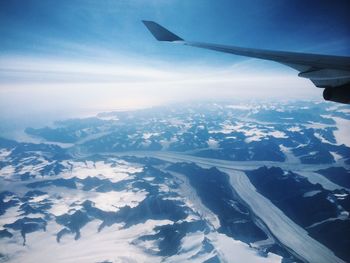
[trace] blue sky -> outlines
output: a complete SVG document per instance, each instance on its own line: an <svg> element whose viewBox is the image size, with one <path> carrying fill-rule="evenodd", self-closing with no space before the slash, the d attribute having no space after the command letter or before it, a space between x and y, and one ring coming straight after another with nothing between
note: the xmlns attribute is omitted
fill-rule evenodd
<svg viewBox="0 0 350 263"><path fill-rule="evenodd" d="M246 1L226 0L211 1L207 0L166 0L132 1L46 0L1 0L0 5L0 111L12 113L20 108L46 112L67 109L71 112L79 107L94 107L101 110L106 109L154 105L173 100L180 101L184 98L239 98L287 96L294 98L320 98L322 92L306 80L297 78L295 71L279 64L182 46L176 46L155 41L141 23L143 19L156 21L188 40L270 49L341 55L350 56L350 5L348 1L322 1L300 0L287 1L265 0Z"/></svg>
<svg viewBox="0 0 350 263"><path fill-rule="evenodd" d="M107 1L31 0L0 1L0 30L1 36L0 49L2 54L18 54L53 55L81 57L92 55L85 50L78 50L79 45L107 50L120 54L129 54L133 56L144 56L165 59L175 59L188 61L197 60L208 62L230 62L238 58L225 55L184 48L175 48L169 45L160 45L153 40L140 22L143 19L158 21L186 39L263 48L345 55L350 55L350 21L348 14L350 7L349 1L336 1L292 0L294 1L256 0L245 1L227 0L211 1L207 0L189 1L182 0L150 1L123 0Z"/></svg>

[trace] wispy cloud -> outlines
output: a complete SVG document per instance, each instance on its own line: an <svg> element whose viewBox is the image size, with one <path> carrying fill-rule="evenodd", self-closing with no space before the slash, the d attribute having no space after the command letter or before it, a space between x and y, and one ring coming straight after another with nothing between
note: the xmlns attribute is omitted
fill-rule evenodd
<svg viewBox="0 0 350 263"><path fill-rule="evenodd" d="M293 70L287 69L283 66L271 66L271 62L260 61L253 59L248 59L228 65L214 66L192 62L183 63L179 62L165 62L160 60L150 59L139 57L135 59L125 56L118 56L114 54L112 59L110 55L108 61L97 59L84 60L52 57L28 56L0 56L0 83L12 84L21 82L30 83L74 83L78 82L83 83L127 83L164 82L173 82L178 83L195 81L199 82L228 80L233 81L236 79L251 81L265 79L273 76L277 79L281 77L289 77L293 74ZM275 72L274 68L279 68Z"/></svg>
<svg viewBox="0 0 350 263"><path fill-rule="evenodd" d="M137 108L158 105L173 102L181 102L193 100L229 100L261 98L265 99L282 98L287 99L310 98L319 96L319 90L306 80L298 78L292 70L276 74L273 69L261 70L262 64L257 64L255 71L253 60L234 64L231 66L213 67L202 65L167 63L158 61L134 60L128 61L122 58L114 63L98 62L48 58L28 57L10 57L0 57L0 109L3 113L8 112L21 114L31 112L49 112L59 111L78 112L83 109L93 111L110 110L124 108Z"/></svg>

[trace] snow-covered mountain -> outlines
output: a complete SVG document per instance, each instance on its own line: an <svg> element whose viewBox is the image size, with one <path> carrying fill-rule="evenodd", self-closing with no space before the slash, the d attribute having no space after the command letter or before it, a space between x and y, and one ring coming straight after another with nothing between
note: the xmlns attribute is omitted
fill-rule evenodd
<svg viewBox="0 0 350 263"><path fill-rule="evenodd" d="M0 262L38 262L45 258L52 262L253 262L349 262L350 222L349 218L350 204L350 144L346 135L350 126L350 108L339 105L335 108L326 103L294 102L295 103L246 104L210 103L178 107L174 106L137 111L103 113L90 118L59 121L54 126L25 130L37 143L0 138Z"/></svg>

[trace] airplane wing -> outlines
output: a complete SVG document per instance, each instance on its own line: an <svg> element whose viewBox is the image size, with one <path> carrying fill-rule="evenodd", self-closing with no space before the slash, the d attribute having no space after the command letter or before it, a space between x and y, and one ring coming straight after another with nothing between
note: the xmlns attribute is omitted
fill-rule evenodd
<svg viewBox="0 0 350 263"><path fill-rule="evenodd" d="M165 41L222 52L261 59L275 61L293 68L300 72L298 76L310 79L316 87L325 88L323 94L324 99L341 103L350 104L350 57L325 55L304 53L279 51L258 49L249 48L206 43L186 41L155 22L151 21L142 21L155 38L159 41Z"/></svg>

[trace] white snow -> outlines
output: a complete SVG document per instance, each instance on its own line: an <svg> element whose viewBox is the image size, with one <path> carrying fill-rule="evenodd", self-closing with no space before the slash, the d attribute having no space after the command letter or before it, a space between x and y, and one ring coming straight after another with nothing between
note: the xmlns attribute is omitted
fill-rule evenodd
<svg viewBox="0 0 350 263"><path fill-rule="evenodd" d="M212 138L209 138L207 142L207 143L209 147L209 148L214 149L215 149L219 148L219 142L216 140Z"/></svg>
<svg viewBox="0 0 350 263"><path fill-rule="evenodd" d="M229 133L234 132L240 127L236 126L235 126L229 123L223 123L221 126L222 129L221 130L213 131L208 132L211 133L216 133L231 134Z"/></svg>
<svg viewBox="0 0 350 263"><path fill-rule="evenodd" d="M335 152L330 152L330 153L333 157L335 161L336 162L337 162L343 158L342 156Z"/></svg>
<svg viewBox="0 0 350 263"><path fill-rule="evenodd" d="M248 104L242 105L244 104L239 104L241 105L230 105L226 106L226 108L240 110L249 110L253 109L253 106Z"/></svg>
<svg viewBox="0 0 350 263"><path fill-rule="evenodd" d="M148 132L150 133L144 133L142 137L143 139L147 140L151 138L153 136L157 136L161 135L158 133L152 133Z"/></svg>
<svg viewBox="0 0 350 263"><path fill-rule="evenodd" d="M259 194L249 180L245 173L228 169L221 169L229 174L232 186L243 199L263 221L274 235L281 242L290 248L307 261L310 262L326 262L324 263L333 262L344 262L332 254L334 253L314 239L310 237L306 231L291 220L281 211L276 207L267 199L263 196Z"/></svg>
<svg viewBox="0 0 350 263"><path fill-rule="evenodd" d="M333 254L333 252L323 245L314 239L310 237L306 231L287 217L283 212L276 207L266 198L257 192L255 188L250 182L246 174L238 170L240 166L234 165L240 162L231 162L206 158L202 158L190 156L183 156L189 162L195 162L200 166L206 168L214 166L229 175L231 184L240 196L254 212L266 225L275 237L298 255L310 262L344 262ZM182 159L182 155L173 153L152 153L152 155L165 160L176 161ZM305 173L310 173L309 178L313 178L318 182L323 181L315 175L322 176L311 172L306 172L307 170L302 174L300 170L307 167L306 165L301 166L297 164L298 170L296 171L304 176ZM259 164L256 162L245 162L245 166L250 163L251 168ZM331 188L331 185L327 185L328 179L322 186L327 189ZM292 170L293 166L289 166L288 169ZM335 185L335 189L339 189L339 186ZM232 252L232 246L229 246L231 250ZM316 166L312 166L314 170ZM229 242L228 240L225 244Z"/></svg>
<svg viewBox="0 0 350 263"><path fill-rule="evenodd" d="M169 139L171 140L160 140L159 142L161 145L162 146L162 150L164 150L168 149L171 144L175 142L177 142L177 138L174 136Z"/></svg>
<svg viewBox="0 0 350 263"><path fill-rule="evenodd" d="M21 238L16 242L7 242L5 238L0 240L0 253L7 255L11 255L8 262L28 262L26 263L42 262L44 258L52 262L100 262L104 261L121 262L161 262L161 257L147 253L137 246L131 244L138 236L154 233L154 227L173 223L168 220L149 220L142 224L135 225L126 229L122 229L117 224L104 228L101 232L97 232L98 226L102 223L98 220L93 220L81 229L81 238L78 240L74 240L73 235L66 235L62 238L60 243L56 243L56 233L63 227L58 225L53 221L48 224L46 232L42 231L37 231L27 235L27 245L23 247Z"/></svg>
<svg viewBox="0 0 350 263"><path fill-rule="evenodd" d="M120 191L122 192L110 191L112 192L101 193L97 193L95 197L91 198L90 197L90 201L94 202L95 206L96 207L104 211L108 211L115 212L119 210L119 208L126 206L132 207L136 207L139 203L145 199L147 195L147 193L143 191L136 192L128 191Z"/></svg>
<svg viewBox="0 0 350 263"><path fill-rule="evenodd" d="M262 257L257 254L257 251L242 242L233 239L223 234L217 233L211 233L207 236L211 239L221 258L227 259L230 262L247 262L251 263L270 262L281 262L282 258L280 256L270 253L269 253L267 257Z"/></svg>
<svg viewBox="0 0 350 263"><path fill-rule="evenodd" d="M93 202L96 208L98 208L104 211L109 211L116 212L122 207L126 206L135 207L142 201L146 198L148 192L142 191L131 190L115 191L107 192L103 193L91 191L85 191L73 189L50 188L49 190L52 197L53 205L48 211L54 215L57 216L67 213L73 212L82 208L81 204L86 200L89 200ZM57 196L62 197L57 200Z"/></svg>
<svg viewBox="0 0 350 263"><path fill-rule="evenodd" d="M256 135L249 137L244 140L247 144L248 143L255 141L262 141L260 140L264 137L261 135Z"/></svg>
<svg viewBox="0 0 350 263"><path fill-rule="evenodd" d="M276 138L287 138L287 137L285 133L280 131L272 131L274 132L269 132L266 134L272 136Z"/></svg>
<svg viewBox="0 0 350 263"><path fill-rule="evenodd" d="M35 196L30 199L30 202L40 202L50 197L48 196L50 195L45 194L43 195Z"/></svg>
<svg viewBox="0 0 350 263"><path fill-rule="evenodd" d="M196 254L201 250L202 246L202 242L204 238L204 234L201 232L193 232L195 233L190 233L188 234L182 239L181 244L180 252L175 255L171 257L166 261L171 262L188 262L193 256L195 259L191 261L199 262L203 262L208 259L210 258L210 254L206 253L201 254L203 255Z"/></svg>
<svg viewBox="0 0 350 263"><path fill-rule="evenodd" d="M338 199L343 200L344 199L349 195L345 193L342 194L334 194L334 196Z"/></svg>
<svg viewBox="0 0 350 263"><path fill-rule="evenodd" d="M214 134L216 133L229 134L233 132L241 132L247 137L244 141L248 143L254 141L259 141L268 136L271 136L277 138L287 138L286 134L284 132L275 130L274 129L273 127L266 126L263 128L258 128L257 125L248 123L236 122L234 126L230 121L226 121L221 125L221 129L219 130L215 130L209 131L209 133Z"/></svg>
<svg viewBox="0 0 350 263"><path fill-rule="evenodd" d="M5 160L6 158L7 157L11 154L12 150L2 149L0 149L0 160Z"/></svg>
<svg viewBox="0 0 350 263"><path fill-rule="evenodd" d="M15 196L9 195L11 196L6 195L3 199L4 204L5 203L10 201L15 198L13 197Z"/></svg>
<svg viewBox="0 0 350 263"><path fill-rule="evenodd" d="M194 212L199 213L202 218L206 220L211 227L215 230L219 229L221 225L220 226L220 221L216 214L215 214L204 205L198 195L196 191L191 185L187 177L182 174L174 172L171 172L172 175L177 178L182 182L179 186L178 194L181 196L186 197L182 200L186 205L187 207L191 208Z"/></svg>
<svg viewBox="0 0 350 263"><path fill-rule="evenodd" d="M334 183L329 180L324 176L318 173L310 171L298 171L298 175L299 174L307 178L308 181L313 184L320 184L324 189L328 190L333 191L337 189L341 189L345 188Z"/></svg>
<svg viewBox="0 0 350 263"><path fill-rule="evenodd" d="M1 227L5 225L5 224L9 224L14 222L20 215L22 213L18 208L20 207L16 206L15 207L11 207L7 209L5 214L1 215L0 220L0 225Z"/></svg>
<svg viewBox="0 0 350 263"><path fill-rule="evenodd" d="M13 176L15 172L15 167L12 165L7 165L0 169L0 176L4 178L5 179L11 179Z"/></svg>
<svg viewBox="0 0 350 263"><path fill-rule="evenodd" d="M339 216L341 218L344 220L344 219L348 219L349 215L349 212L347 211L342 211Z"/></svg>
<svg viewBox="0 0 350 263"><path fill-rule="evenodd" d="M284 132L278 131L272 131L268 132L258 129L253 129L249 130L242 130L240 131L244 131L246 137L247 136L249 137L245 139L245 142L250 143L248 142L256 141L260 141L267 136L271 136L277 138L287 138L286 134Z"/></svg>
<svg viewBox="0 0 350 263"><path fill-rule="evenodd" d="M282 145L279 145L280 150L283 152L286 157L286 161L284 162L289 163L300 163L300 159L293 154L292 149L293 148L286 147Z"/></svg>
<svg viewBox="0 0 350 263"><path fill-rule="evenodd" d="M334 135L338 144L344 144L349 147L350 147L350 120L348 120L341 118L337 117L333 117L333 118L336 123L337 130L335 132L334 130Z"/></svg>
<svg viewBox="0 0 350 263"><path fill-rule="evenodd" d="M109 121L118 121L119 119L116 115L104 116L97 115L96 117L99 119Z"/></svg>
<svg viewBox="0 0 350 263"><path fill-rule="evenodd" d="M294 132L300 132L301 130L301 128L297 126L295 126L288 128L287 131Z"/></svg>
<svg viewBox="0 0 350 263"><path fill-rule="evenodd" d="M68 171L63 172L62 176L66 178L70 178L75 177L82 179L89 177L97 177L101 179L108 179L112 182L117 182L122 181L128 178L132 178L132 174L142 172L143 168L138 166L134 166L125 162L114 165L110 163L106 163L102 161L94 162L88 161L86 162L69 162L68 167L71 165Z"/></svg>
<svg viewBox="0 0 350 263"><path fill-rule="evenodd" d="M315 137L319 139L322 143L331 143L323 137L320 133L315 132L314 135Z"/></svg>
<svg viewBox="0 0 350 263"><path fill-rule="evenodd" d="M17 173L20 175L27 173L34 177L41 176L41 172L46 166L50 164L51 163L41 156L40 157L40 153L36 152L33 156L21 159L20 165L17 166ZM36 164L31 164L31 162L33 162Z"/></svg>
<svg viewBox="0 0 350 263"><path fill-rule="evenodd" d="M52 206L48 211L50 213L56 216L59 216L64 214L68 212L71 208L66 202L65 202L59 201L61 202L55 202Z"/></svg>
<svg viewBox="0 0 350 263"><path fill-rule="evenodd" d="M304 125L306 128L321 129L321 130L329 127L332 127L333 125L326 124L315 122L309 122L309 123Z"/></svg>

